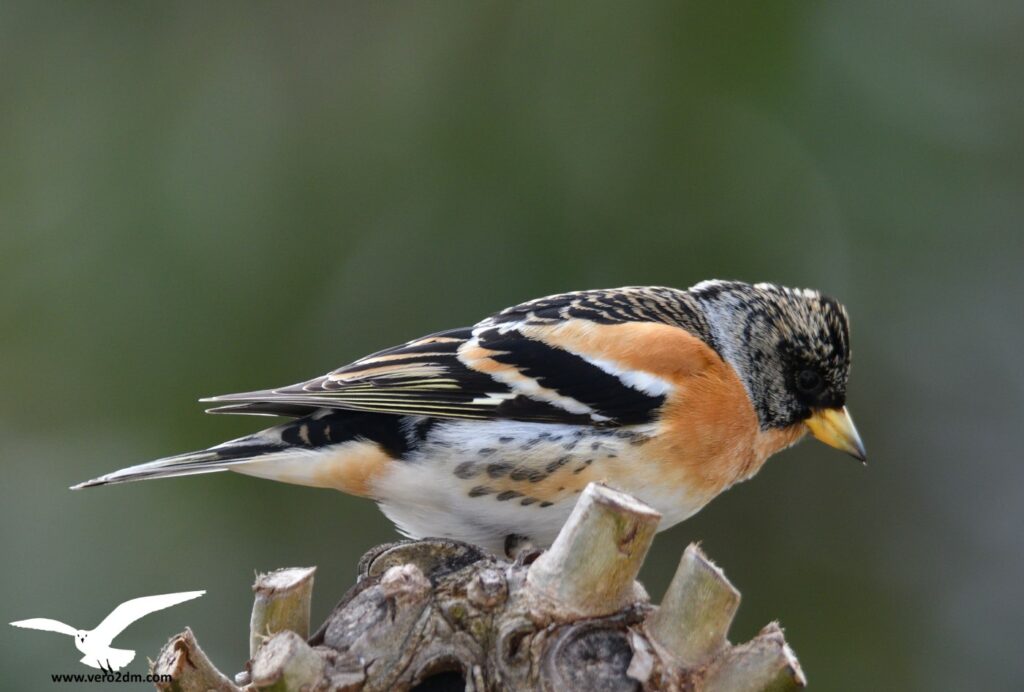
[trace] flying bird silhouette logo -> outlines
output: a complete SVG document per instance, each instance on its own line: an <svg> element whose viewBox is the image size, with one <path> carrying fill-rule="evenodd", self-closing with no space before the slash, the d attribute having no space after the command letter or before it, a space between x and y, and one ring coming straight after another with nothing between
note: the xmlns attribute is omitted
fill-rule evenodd
<svg viewBox="0 0 1024 692"><path fill-rule="evenodd" d="M116 671L130 663L135 657L135 650L111 648L111 643L121 632L134 622L149 614L202 596L206 591L191 591L141 597L129 600L119 605L97 626L91 630L76 629L62 622L46 618L34 618L9 623L13 626L60 633L72 636L77 649L85 655L79 660L85 665L105 671Z"/></svg>

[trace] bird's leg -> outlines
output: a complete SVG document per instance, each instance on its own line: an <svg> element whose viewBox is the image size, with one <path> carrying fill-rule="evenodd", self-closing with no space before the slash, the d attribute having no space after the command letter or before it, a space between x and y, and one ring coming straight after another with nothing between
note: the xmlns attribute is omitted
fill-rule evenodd
<svg viewBox="0 0 1024 692"><path fill-rule="evenodd" d="M519 534L510 534L505 537L504 547L506 556L510 559L513 559L517 565L524 566L533 562L543 551L538 548L529 537Z"/></svg>

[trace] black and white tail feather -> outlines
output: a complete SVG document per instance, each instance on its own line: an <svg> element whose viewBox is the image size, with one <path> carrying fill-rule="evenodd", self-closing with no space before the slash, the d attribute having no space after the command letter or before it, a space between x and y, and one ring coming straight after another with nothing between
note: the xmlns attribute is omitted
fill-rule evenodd
<svg viewBox="0 0 1024 692"><path fill-rule="evenodd" d="M290 449L283 440L282 432L294 423L288 423L250 435L225 442L210 448L171 456L129 467L71 486L72 490L77 489L157 478L196 475L225 471L246 463L258 460L268 461L275 457L288 456L295 453L295 449Z"/></svg>
<svg viewBox="0 0 1024 692"><path fill-rule="evenodd" d="M272 470L267 476L266 465L277 465L281 469L287 469L291 462L303 462L315 458L321 453L340 449L348 442L373 442L395 457L401 456L409 447L409 427L405 423L408 417L365 412L283 405L276 402L257 402L217 407L209 412L289 417L293 419L255 433L228 441L206 449L163 458L110 473L71 487L76 489L149 479L203 474L231 470L250 475L274 477Z"/></svg>

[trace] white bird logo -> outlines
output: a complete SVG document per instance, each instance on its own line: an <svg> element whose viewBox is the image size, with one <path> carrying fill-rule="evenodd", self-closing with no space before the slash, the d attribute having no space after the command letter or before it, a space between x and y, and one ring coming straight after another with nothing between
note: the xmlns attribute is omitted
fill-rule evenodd
<svg viewBox="0 0 1024 692"><path fill-rule="evenodd" d="M17 627L56 632L73 636L76 648L86 655L79 660L85 665L105 671L116 671L130 663L135 657L135 650L117 649L110 646L114 638L131 624L148 614L202 596L206 591L191 591L149 596L132 599L117 606L98 626L91 630L79 630L59 621L46 618L35 618L9 623Z"/></svg>

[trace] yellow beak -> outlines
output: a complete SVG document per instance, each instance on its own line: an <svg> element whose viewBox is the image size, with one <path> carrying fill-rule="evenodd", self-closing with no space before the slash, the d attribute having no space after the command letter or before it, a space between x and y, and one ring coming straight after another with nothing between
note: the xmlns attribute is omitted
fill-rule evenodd
<svg viewBox="0 0 1024 692"><path fill-rule="evenodd" d="M866 453L862 442L852 419L845 406L841 408L816 409L811 417L805 421L813 436L826 444L843 451L862 461L866 461Z"/></svg>

